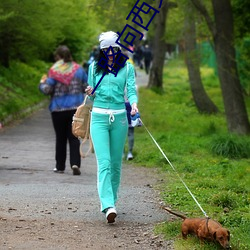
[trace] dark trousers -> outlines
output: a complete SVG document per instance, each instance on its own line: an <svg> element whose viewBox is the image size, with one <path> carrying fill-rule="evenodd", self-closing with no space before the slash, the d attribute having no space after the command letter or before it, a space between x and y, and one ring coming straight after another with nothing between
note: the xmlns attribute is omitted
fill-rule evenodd
<svg viewBox="0 0 250 250"><path fill-rule="evenodd" d="M133 152L134 142L134 127L129 127L128 130L128 151L132 153Z"/></svg>
<svg viewBox="0 0 250 250"><path fill-rule="evenodd" d="M129 126L128 131L128 151L132 153L134 145L134 127ZM130 113L132 108L131 107L131 106L128 101L125 102L127 114L128 124L131 125L131 118Z"/></svg>
<svg viewBox="0 0 250 250"><path fill-rule="evenodd" d="M151 61L149 60L144 60L145 70L147 75L149 73L150 65Z"/></svg>
<svg viewBox="0 0 250 250"><path fill-rule="evenodd" d="M69 141L70 162L70 166L76 165L80 168L81 160L79 149L80 143L78 139L72 133L72 118L76 110L69 110L71 111L67 111L53 112L51 113L52 117L52 120L56 136L56 154L55 152L56 168L59 170L65 170L66 167L65 162L66 164L67 148L67 141Z"/></svg>

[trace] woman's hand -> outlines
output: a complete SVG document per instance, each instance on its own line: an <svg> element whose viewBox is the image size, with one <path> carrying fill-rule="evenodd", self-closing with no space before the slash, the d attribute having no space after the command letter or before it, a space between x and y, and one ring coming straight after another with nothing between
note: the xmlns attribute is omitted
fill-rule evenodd
<svg viewBox="0 0 250 250"><path fill-rule="evenodd" d="M90 93L92 93L93 89L91 86L87 86L85 90L86 94L89 96L94 96Z"/></svg>
<svg viewBox="0 0 250 250"><path fill-rule="evenodd" d="M40 82L41 84L45 83L46 79L47 81L47 76L48 75L44 74L41 79Z"/></svg>
<svg viewBox="0 0 250 250"><path fill-rule="evenodd" d="M134 115L138 112L137 103L133 103L131 106L131 115L133 116Z"/></svg>

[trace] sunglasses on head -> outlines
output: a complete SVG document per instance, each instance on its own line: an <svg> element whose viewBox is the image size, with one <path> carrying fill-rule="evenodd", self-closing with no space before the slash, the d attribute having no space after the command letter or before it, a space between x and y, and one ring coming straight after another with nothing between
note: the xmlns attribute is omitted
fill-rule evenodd
<svg viewBox="0 0 250 250"><path fill-rule="evenodd" d="M119 48L117 47L112 47L112 48L115 53L118 52ZM103 52L107 52L108 50L111 51L113 51L109 48L111 47L103 49L102 50Z"/></svg>

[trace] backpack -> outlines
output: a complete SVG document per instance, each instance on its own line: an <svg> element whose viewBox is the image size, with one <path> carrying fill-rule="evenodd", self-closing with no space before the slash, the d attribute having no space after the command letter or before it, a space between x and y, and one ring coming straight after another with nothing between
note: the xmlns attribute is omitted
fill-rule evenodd
<svg viewBox="0 0 250 250"><path fill-rule="evenodd" d="M86 103L88 96L86 95L84 99L84 101L77 109L72 119L72 131L73 135L79 139L81 143L80 144L80 149L79 147L81 157L84 158L88 155L91 150L93 154L93 146L92 141L90 135L90 113L92 109L92 103ZM83 146L88 139L89 141L89 148L85 154L83 151Z"/></svg>

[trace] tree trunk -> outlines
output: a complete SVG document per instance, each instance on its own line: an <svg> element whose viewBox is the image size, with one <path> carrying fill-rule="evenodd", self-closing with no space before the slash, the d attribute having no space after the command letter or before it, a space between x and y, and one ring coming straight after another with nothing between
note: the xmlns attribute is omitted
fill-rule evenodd
<svg viewBox="0 0 250 250"><path fill-rule="evenodd" d="M148 84L148 88L156 87L160 89L163 89L163 70L165 58L166 49L166 45L163 37L165 32L167 14L168 10L168 1L166 0L167 1L163 1L162 6L159 13L156 16L156 21L154 38L153 43L153 57L152 66L150 72L149 80ZM159 2L160 1L158 1L157 6Z"/></svg>
<svg viewBox="0 0 250 250"><path fill-rule="evenodd" d="M250 133L250 126L249 122L242 89L240 83L237 68L235 50L234 46L233 27L233 20L232 9L230 4L230 0L212 0L213 8L215 19L215 26L216 32L214 36L214 42L217 61L218 67L218 73L221 85L226 117L229 131L234 132L238 134L246 134Z"/></svg>
<svg viewBox="0 0 250 250"><path fill-rule="evenodd" d="M186 61L188 72L190 85L193 98L197 108L200 113L206 113L210 114L219 112L216 106L211 100L207 94L202 83L200 72L200 58L196 46L196 35L195 18L189 14L193 11L192 6L187 6L187 9L185 21L185 49Z"/></svg>

